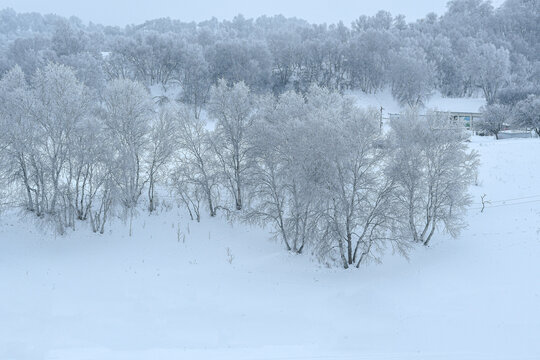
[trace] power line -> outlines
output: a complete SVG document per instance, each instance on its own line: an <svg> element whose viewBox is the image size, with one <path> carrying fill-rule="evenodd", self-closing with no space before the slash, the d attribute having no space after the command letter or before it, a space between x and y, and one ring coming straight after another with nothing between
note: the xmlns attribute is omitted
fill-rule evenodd
<svg viewBox="0 0 540 360"><path fill-rule="evenodd" d="M486 200L484 204L484 209L491 208L519 205L534 203L540 202L540 194L538 195L534 195L515 198L495 200ZM156 198L166 200L181 200L173 195L157 195ZM475 206L468 209L472 210L478 210L482 209L482 203L475 203L472 205ZM528 199L536 199L534 200L516 202L512 201L524 200Z"/></svg>
<svg viewBox="0 0 540 360"><path fill-rule="evenodd" d="M510 199L496 200L487 200L486 202L492 203L496 203L512 201L527 199L536 198L540 197L540 195L530 195L532 196L527 196L523 197Z"/></svg>
<svg viewBox="0 0 540 360"><path fill-rule="evenodd" d="M488 202L486 200L486 206L485 204L484 209L493 208L510 206L517 205L521 205L525 204L536 203L540 202L540 198L536 200L526 201L522 202L510 203L504 203L496 205L490 206ZM471 210L480 210L483 208L481 207L477 207L475 208L471 208Z"/></svg>

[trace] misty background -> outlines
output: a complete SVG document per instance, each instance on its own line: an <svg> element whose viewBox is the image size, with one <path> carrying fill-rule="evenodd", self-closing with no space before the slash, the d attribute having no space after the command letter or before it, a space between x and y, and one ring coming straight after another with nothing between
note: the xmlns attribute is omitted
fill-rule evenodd
<svg viewBox="0 0 540 360"><path fill-rule="evenodd" d="M360 15L374 15L381 9L396 15L401 14L405 16L407 21L416 21L431 12L441 15L446 11L446 0L418 0L413 2L393 0L367 1L341 0L310 0L290 1L286 0L260 1L239 0L225 1L215 0L193 1L158 0L154 1L128 0L117 0L113 1L97 0L90 2L59 0L42 1L38 0L0 0L0 8L10 7L19 12L28 12L51 13L67 17L76 16L86 22L90 21L96 23L123 26L130 24L141 23L152 18L169 17L188 22L193 21L199 22L214 17L221 19L230 19L239 14L250 18L265 15L269 16L282 14L287 17L298 17L313 23L336 23L342 20L347 26ZM504 0L497 0L490 2L496 7L502 4Z"/></svg>

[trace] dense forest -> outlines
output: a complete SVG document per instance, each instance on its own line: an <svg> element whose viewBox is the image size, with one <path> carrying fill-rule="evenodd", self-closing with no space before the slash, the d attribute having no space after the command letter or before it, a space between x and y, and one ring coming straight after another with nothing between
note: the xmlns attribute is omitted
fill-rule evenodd
<svg viewBox="0 0 540 360"><path fill-rule="evenodd" d="M540 3L536 0L508 0L496 10L487 0L455 0L448 3L446 13L441 16L432 13L413 23L407 23L403 17L382 10L374 16L361 16L351 24L312 24L300 19L278 16L247 19L240 15L229 21L210 20L198 23L188 23L165 18L123 28L82 23L79 19L32 13L17 13L10 9L0 11L0 72L4 73L17 63L28 77L49 62L64 64L75 69L77 78L90 88L101 89L107 80L126 78L139 81L146 85L161 84L180 84L182 88L181 100L199 108L206 102L210 86L223 78L230 84L242 81L253 90L259 92L271 91L278 95L288 90L305 91L313 84L337 90L358 89L367 92L376 92L387 86L391 86L393 94L402 104L419 105L434 89L446 96L459 97L479 92L489 101L515 101L512 96L522 97L537 90L540 73Z"/></svg>

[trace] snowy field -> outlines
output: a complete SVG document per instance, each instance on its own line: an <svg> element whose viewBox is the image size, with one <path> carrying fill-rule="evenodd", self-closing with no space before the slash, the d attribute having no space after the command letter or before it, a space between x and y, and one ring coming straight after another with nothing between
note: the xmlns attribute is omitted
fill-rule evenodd
<svg viewBox="0 0 540 360"><path fill-rule="evenodd" d="M80 229L63 237L44 235L35 222L10 213L0 214L0 359L102 360L177 359L433 359L441 360L471 359L540 359L540 349L540 169L536 164L540 148L539 139L494 140L475 136L470 145L482 154L478 186L471 188L475 203L468 212L469 228L456 240L439 233L430 248L418 248L411 255L410 261L388 254L382 264L369 264L358 270L325 269L305 256L290 256L262 230L238 224L231 226L225 220L204 218L200 224L191 221L174 206L156 216L140 215L130 239L127 227L118 221L104 236L93 235L89 229ZM490 204L480 213L480 198L483 194Z"/></svg>

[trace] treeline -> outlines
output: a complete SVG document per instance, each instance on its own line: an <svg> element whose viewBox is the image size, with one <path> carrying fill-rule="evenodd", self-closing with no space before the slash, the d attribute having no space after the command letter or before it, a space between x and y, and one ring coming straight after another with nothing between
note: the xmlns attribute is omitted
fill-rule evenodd
<svg viewBox="0 0 540 360"><path fill-rule="evenodd" d="M357 266L389 247L404 253L415 244L428 244L438 228L456 236L462 226L464 210L469 202L467 187L475 180L476 154L468 151L462 131L449 123L447 115L434 112L422 117L411 109L386 134L381 131L378 111L358 109L352 99L332 90L313 85L304 92L287 91L278 96L257 93L242 82L231 85L222 79L210 89L206 108L211 124L197 117L193 106L175 102L156 103L142 84L129 79L116 79L105 82L102 92L93 91L77 78L74 70L64 65L50 63L29 77L17 65L0 79L0 180L5 181L2 188L11 190L11 199L22 205L26 211L55 225L60 234L87 221L94 232L103 233L110 217L121 216L131 222L143 203L151 213L159 206L161 196L172 196L197 222L206 214L213 217L222 212L239 220L271 225L276 236L288 250L298 253L309 251L325 262L346 267Z"/></svg>
<svg viewBox="0 0 540 360"><path fill-rule="evenodd" d="M538 95L538 80L540 76L540 6L537 0L508 0L496 10L485 0L454 0L449 2L447 12L441 16L431 14L413 23L407 23L403 17L381 11L372 17L361 16L349 26L342 23L315 25L302 20L280 16L246 19L239 15L231 21L210 20L198 23L186 23L165 18L123 28L92 24L86 25L76 18L67 19L52 15L18 14L8 9L0 12L0 71L4 72L18 64L28 76L49 62L61 63L74 68L77 78L90 88L102 90L108 80L131 79L147 85L178 86L182 89L178 99L193 106L197 115L206 104L211 86L223 78L230 85L242 81L257 93L272 92L277 95L289 90L305 93L313 85L339 91L359 89L365 92L376 92L389 86L395 98L403 105L419 106L436 90L447 96L461 97L481 93L489 103L497 102L509 92L521 100L532 93Z"/></svg>

